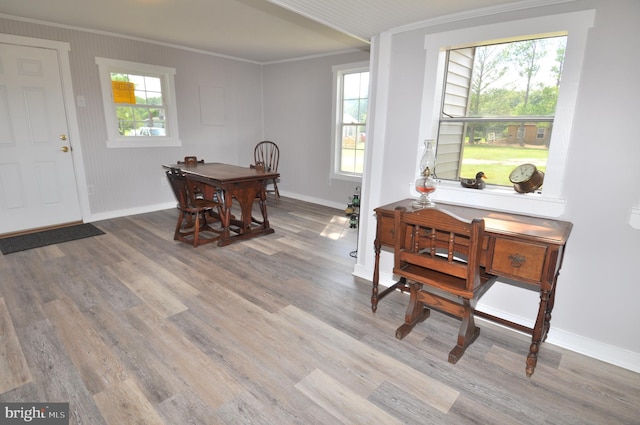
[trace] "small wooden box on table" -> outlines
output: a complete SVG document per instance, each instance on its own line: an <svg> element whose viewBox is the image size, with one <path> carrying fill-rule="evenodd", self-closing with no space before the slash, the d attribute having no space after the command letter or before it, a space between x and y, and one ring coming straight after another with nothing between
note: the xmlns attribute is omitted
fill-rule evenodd
<svg viewBox="0 0 640 425"><path fill-rule="evenodd" d="M459 217L470 220L480 218L485 220L485 230L482 244L481 265L492 275L503 277L520 282L540 291L540 303L534 327L529 328L477 310L476 315L528 333L532 335L532 341L526 363L526 373L528 377L534 373L540 344L544 341L549 331L557 280L562 263L565 247L572 228L572 223L564 221L520 215L438 202L436 207L447 211ZM405 207L410 212L412 199L406 199L374 209L377 220L376 238L374 242L375 254L375 261L372 292L372 311L376 311L379 300L396 289L406 289L406 283L402 279L378 294L380 253L382 248L393 249L395 242L394 210L398 207Z"/></svg>

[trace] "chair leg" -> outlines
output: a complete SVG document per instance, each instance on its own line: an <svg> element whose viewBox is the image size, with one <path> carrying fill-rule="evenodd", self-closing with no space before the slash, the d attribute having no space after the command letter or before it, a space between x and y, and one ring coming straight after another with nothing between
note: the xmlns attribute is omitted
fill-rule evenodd
<svg viewBox="0 0 640 425"><path fill-rule="evenodd" d="M185 216L183 211L180 211L179 214L176 226L174 233L174 240L177 240L182 241L183 239L181 233L181 231L183 223Z"/></svg>
<svg viewBox="0 0 640 425"><path fill-rule="evenodd" d="M417 324L422 322L428 318L430 314L430 310L424 307L422 303L418 301L418 293L423 285L416 283L410 283L410 299L405 316L405 323L396 330L396 339L402 339L411 332L411 331Z"/></svg>
<svg viewBox="0 0 640 425"><path fill-rule="evenodd" d="M193 246L196 247L199 245L199 234L201 226L200 221L201 217L201 213L199 212L195 214L195 220L193 234Z"/></svg>
<svg viewBox="0 0 640 425"><path fill-rule="evenodd" d="M193 243L194 247L210 242L219 238L200 238L200 232L204 231L218 233L222 232L217 230L211 226L209 220L207 219L207 215L210 211L206 210L202 210L195 214L196 218L194 229L193 238ZM212 216L212 220L215 220L216 216Z"/></svg>
<svg viewBox="0 0 640 425"><path fill-rule="evenodd" d="M279 191L276 180L274 178L273 182L274 186L274 194L276 201L277 204L280 196Z"/></svg>
<svg viewBox="0 0 640 425"><path fill-rule="evenodd" d="M462 356L467 348L476 340L480 333L480 328L475 325L473 310L469 300L465 299L463 302L464 306L464 313L458 336L457 345L450 351L448 359L449 363L455 364Z"/></svg>

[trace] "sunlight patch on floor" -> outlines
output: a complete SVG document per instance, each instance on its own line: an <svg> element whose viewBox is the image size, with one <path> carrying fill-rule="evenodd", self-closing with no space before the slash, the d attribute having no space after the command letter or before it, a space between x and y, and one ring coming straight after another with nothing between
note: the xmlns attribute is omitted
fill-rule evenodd
<svg viewBox="0 0 640 425"><path fill-rule="evenodd" d="M349 227L349 217L336 216L334 215L331 220L329 224L327 224L320 234L322 237L326 237L333 240L338 240L350 234L356 230Z"/></svg>

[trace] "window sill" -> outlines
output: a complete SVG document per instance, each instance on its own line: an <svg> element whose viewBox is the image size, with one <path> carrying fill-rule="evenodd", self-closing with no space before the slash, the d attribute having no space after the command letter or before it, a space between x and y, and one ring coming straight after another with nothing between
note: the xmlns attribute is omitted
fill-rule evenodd
<svg viewBox="0 0 640 425"><path fill-rule="evenodd" d="M564 213L566 201L562 199L546 197L539 193L520 194L509 188L504 187L490 186L482 190L463 188L458 182L448 181L441 181L436 191L430 196L433 200L468 206L535 216L550 217L559 217ZM410 183L411 193L417 198L418 194Z"/></svg>
<svg viewBox="0 0 640 425"><path fill-rule="evenodd" d="M111 140L107 140L107 148L134 148L171 147L182 146L181 140L169 137L160 137L156 136L154 137L135 137Z"/></svg>
<svg viewBox="0 0 640 425"><path fill-rule="evenodd" d="M362 179L361 175L339 174L335 173L331 173L329 177L331 181L332 180L339 180L352 182L361 183Z"/></svg>

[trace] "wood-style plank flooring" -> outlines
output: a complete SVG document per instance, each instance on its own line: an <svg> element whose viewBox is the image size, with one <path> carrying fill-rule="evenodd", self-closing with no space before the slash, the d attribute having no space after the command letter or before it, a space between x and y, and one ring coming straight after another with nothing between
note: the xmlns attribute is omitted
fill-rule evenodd
<svg viewBox="0 0 640 425"><path fill-rule="evenodd" d="M70 424L96 425L163 424L169 425L218 424L640 424L640 375L545 343L534 375L527 379L524 368L530 337L478 320L482 334L455 366L446 362L460 323L436 312L402 341L395 339L395 329L402 323L408 296L397 292L382 300L375 315L370 308L370 282L352 277L357 230L350 229L342 211L285 198L269 205L269 216L276 233L221 248L211 244L196 248L172 239L177 212L169 210L94 223L107 234L0 257L0 402L70 402Z"/></svg>

